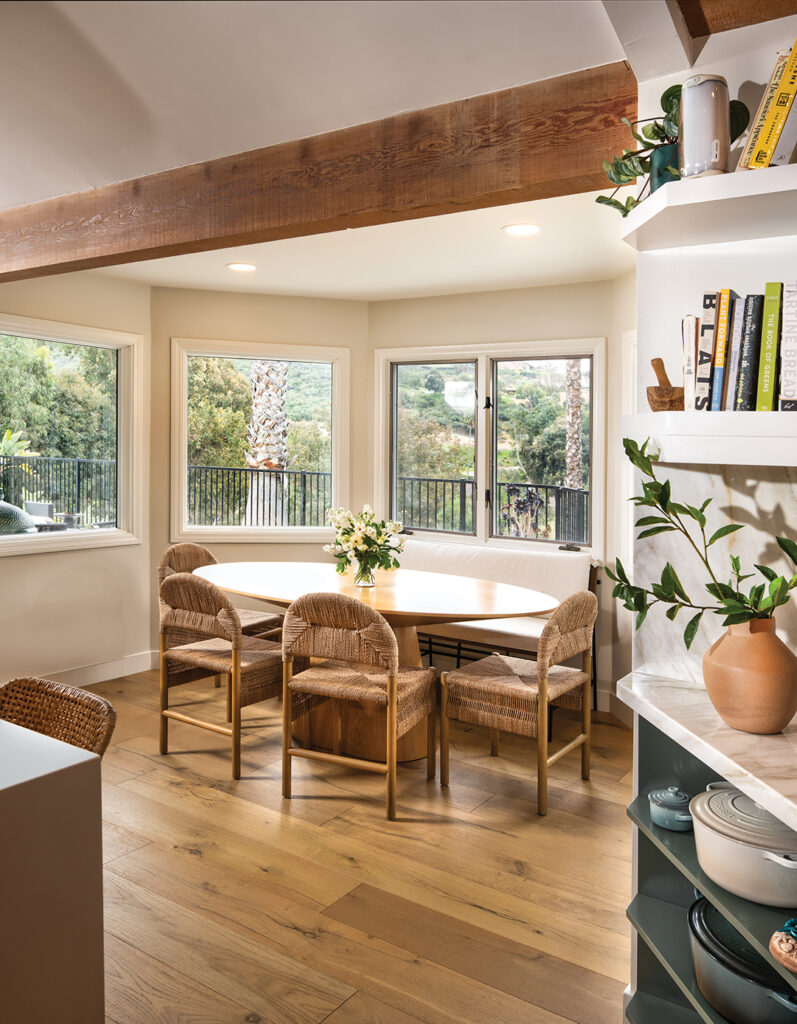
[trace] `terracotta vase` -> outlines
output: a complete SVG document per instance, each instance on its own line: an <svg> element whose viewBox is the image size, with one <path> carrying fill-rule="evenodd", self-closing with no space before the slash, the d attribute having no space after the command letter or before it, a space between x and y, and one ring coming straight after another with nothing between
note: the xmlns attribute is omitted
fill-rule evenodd
<svg viewBox="0 0 797 1024"><path fill-rule="evenodd" d="M747 733L772 734L783 731L797 712L797 656L777 637L775 619L768 618L730 626L705 654L703 660L704 681L711 702L722 719L733 728Z"/></svg>

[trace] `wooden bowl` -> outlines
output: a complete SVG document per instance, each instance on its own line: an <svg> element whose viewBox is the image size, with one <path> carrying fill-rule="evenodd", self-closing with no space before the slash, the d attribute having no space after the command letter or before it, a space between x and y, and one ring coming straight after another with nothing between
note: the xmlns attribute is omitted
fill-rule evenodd
<svg viewBox="0 0 797 1024"><path fill-rule="evenodd" d="M684 387L648 386L647 391L647 397L649 406L652 412L665 411L684 411Z"/></svg>

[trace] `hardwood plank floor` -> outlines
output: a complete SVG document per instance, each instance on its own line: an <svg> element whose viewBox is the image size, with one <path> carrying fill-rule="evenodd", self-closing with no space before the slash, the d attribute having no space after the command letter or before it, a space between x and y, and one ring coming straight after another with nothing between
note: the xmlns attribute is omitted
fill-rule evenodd
<svg viewBox="0 0 797 1024"><path fill-rule="evenodd" d="M245 710L241 781L230 779L230 751L223 737L171 722L169 755L157 753L157 675L140 673L92 687L117 707L118 727L103 763L107 1019L110 1024L424 1024L607 1024L620 1019L622 991L629 974L629 932L624 913L630 890L631 832L623 809L631 796L631 733L618 724L595 723L592 781L580 780L578 754L559 760L550 772L548 816L537 818L534 743L502 734L499 758L490 757L487 731L452 723L452 785L448 790L426 779L424 761L399 768L398 822L384 820L384 779L320 763L294 762L293 800L283 801L280 794L280 704L274 700ZM175 704L202 705L201 716L224 721L224 692L200 681L174 691ZM577 733L577 722L557 714L554 748Z"/></svg>

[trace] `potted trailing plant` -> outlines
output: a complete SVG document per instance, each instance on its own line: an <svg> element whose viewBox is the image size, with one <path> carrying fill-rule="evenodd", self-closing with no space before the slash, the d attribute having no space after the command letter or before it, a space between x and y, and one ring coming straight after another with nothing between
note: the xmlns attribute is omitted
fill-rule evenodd
<svg viewBox="0 0 797 1024"><path fill-rule="evenodd" d="M374 586L374 570L378 568L387 570L399 567L398 556L404 548L405 537L401 535L402 524L394 521L377 520L371 507L366 504L358 515L342 508L328 510L328 520L335 529L335 541L323 549L337 558L336 572L345 573L350 566L355 565L355 585L365 587Z"/></svg>
<svg viewBox="0 0 797 1024"><path fill-rule="evenodd" d="M641 447L627 437L623 442L626 455L642 476L642 493L630 499L638 508L651 510L636 521L639 540L674 531L683 536L706 572L705 590L712 600L694 599L686 591L674 567L666 561L659 581L646 588L632 584L619 558L607 573L615 584L613 596L635 615L635 628L639 630L651 608L658 604L666 606L666 616L673 623L680 614L689 617L682 634L687 650L691 647L704 614L709 612L722 617L727 631L703 656L703 672L706 689L715 708L726 723L744 732L775 733L785 728L797 710L797 658L775 634L775 610L787 604L797 584L797 572L786 578L765 565L755 565L756 573L743 573L739 556L730 555L730 575L724 580L711 561L711 548L719 540L744 528L742 524L728 523L709 533L706 513L711 497L698 506L674 501L669 480L659 481L654 468L655 459L647 453L648 440ZM776 542L797 567L797 542L780 536Z"/></svg>
<svg viewBox="0 0 797 1024"><path fill-rule="evenodd" d="M625 149L622 156L615 156L613 161L602 160L602 165L610 182L617 186L611 196L597 196L596 202L617 209L624 217L644 199L647 190L650 194L666 182L679 178L678 161L679 117L682 85L672 85L661 96L662 116L631 121L625 117L620 120L628 126L633 139L643 147L637 150ZM743 133L749 122L749 109L740 100L731 100L730 105L730 135L732 143ZM615 197L620 188L631 184L647 174L637 198L629 195L623 203ZM636 128L642 124L641 133Z"/></svg>

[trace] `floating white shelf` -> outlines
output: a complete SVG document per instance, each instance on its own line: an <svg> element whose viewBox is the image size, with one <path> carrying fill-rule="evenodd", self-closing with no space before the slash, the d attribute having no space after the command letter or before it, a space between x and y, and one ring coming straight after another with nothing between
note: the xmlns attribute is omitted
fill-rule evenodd
<svg viewBox="0 0 797 1024"><path fill-rule="evenodd" d="M659 461L665 463L754 466L797 466L797 413L787 412L670 412L646 413L621 417L621 429L623 437L630 437L640 443L650 437L649 451L659 453Z"/></svg>
<svg viewBox="0 0 797 1024"><path fill-rule="evenodd" d="M624 223L622 239L638 251L644 251L725 242L731 242L797 234L797 164L756 170L737 172L672 182L661 187L630 213Z"/></svg>

